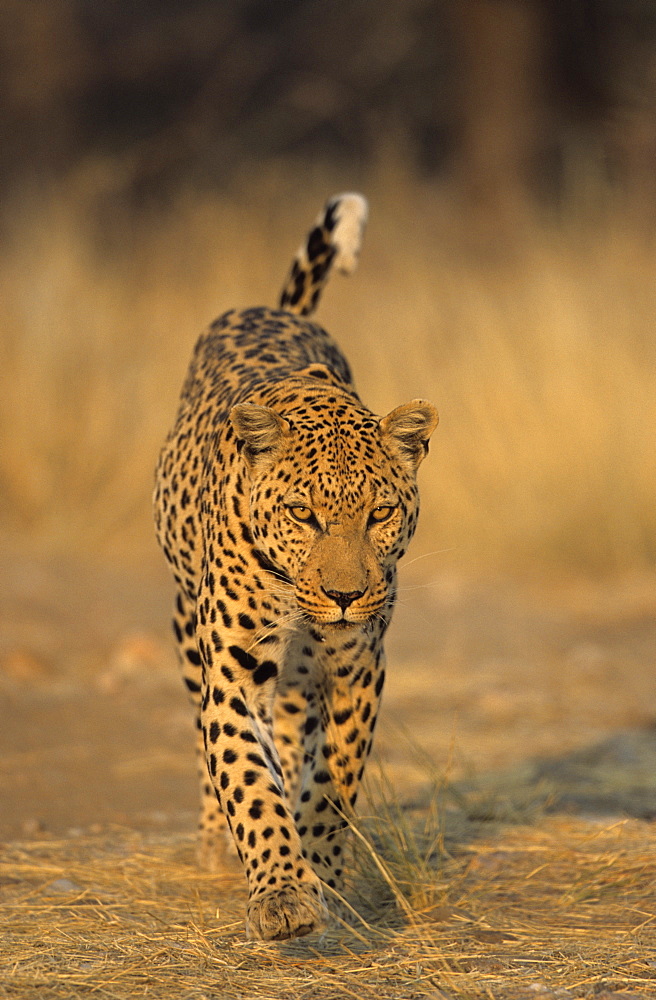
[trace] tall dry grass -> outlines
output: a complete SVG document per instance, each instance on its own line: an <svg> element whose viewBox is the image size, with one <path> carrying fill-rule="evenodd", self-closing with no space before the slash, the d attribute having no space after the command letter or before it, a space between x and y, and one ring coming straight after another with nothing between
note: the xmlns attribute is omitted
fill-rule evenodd
<svg viewBox="0 0 656 1000"><path fill-rule="evenodd" d="M318 316L346 348L363 398L379 413L415 395L434 399L442 416L429 460L422 471L423 522L414 552L428 573L447 566L491 570L630 570L652 565L656 554L656 451L651 430L656 422L656 253L653 245L624 226L619 213L538 221L519 211L497 228L476 227L445 190L421 184L393 162L358 179L371 201L371 220L359 273L347 284L334 279ZM5 208L0 273L0 389L2 526L46 546L157 559L151 539L149 500L155 456L171 419L193 341L204 325L226 307L274 302L291 255L325 195L354 184L351 178L276 166L242 178L240 189L221 194L188 193L158 211L135 213L112 189L112 171L104 164Z"/></svg>

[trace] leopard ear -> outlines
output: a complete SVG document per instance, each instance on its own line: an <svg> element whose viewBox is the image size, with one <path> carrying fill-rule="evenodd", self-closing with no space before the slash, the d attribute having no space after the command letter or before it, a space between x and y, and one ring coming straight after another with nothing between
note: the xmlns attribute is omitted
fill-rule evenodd
<svg viewBox="0 0 656 1000"><path fill-rule="evenodd" d="M242 442L242 456L251 469L268 464L280 447L284 439L290 432L290 423L269 407L247 402L235 405L231 410L230 417L237 439Z"/></svg>
<svg viewBox="0 0 656 1000"><path fill-rule="evenodd" d="M415 470L428 452L428 441L438 422L438 412L431 403L418 399L398 407L381 419L379 425L383 444L387 446L390 451Z"/></svg>

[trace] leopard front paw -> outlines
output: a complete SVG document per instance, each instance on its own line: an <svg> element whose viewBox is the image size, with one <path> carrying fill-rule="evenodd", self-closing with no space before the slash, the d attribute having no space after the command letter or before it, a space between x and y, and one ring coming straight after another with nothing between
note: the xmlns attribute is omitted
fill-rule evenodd
<svg viewBox="0 0 656 1000"><path fill-rule="evenodd" d="M248 937L264 940L283 940L306 935L312 932L324 929L328 921L329 916L321 888L318 884L300 884L287 886L269 891L258 897L249 900L246 920Z"/></svg>

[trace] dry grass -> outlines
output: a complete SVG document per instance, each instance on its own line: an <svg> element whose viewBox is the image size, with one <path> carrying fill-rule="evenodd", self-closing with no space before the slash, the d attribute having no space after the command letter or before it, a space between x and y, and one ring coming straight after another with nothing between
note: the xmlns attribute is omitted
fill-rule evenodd
<svg viewBox="0 0 656 1000"><path fill-rule="evenodd" d="M351 358L363 397L379 413L414 395L434 399L442 416L430 461L422 472L424 514L421 540L414 550L443 551L436 562L486 570L544 568L614 571L651 566L656 552L656 461L650 429L656 420L655 249L623 227L617 215L540 224L520 214L488 233L469 224L447 192L423 186L392 162L357 178L306 172L299 195L297 170L272 167L242 178L239 192L189 195L157 213L135 215L111 186L121 187L110 165L99 163L52 190L5 209L5 239L0 271L0 395L2 524L51 546L137 555L152 553L149 498L154 458L170 421L193 341L202 326L226 307L273 301L299 238L327 193L351 185L365 189L372 203L372 218L360 272L349 284L330 288L319 318L338 337Z"/></svg>
<svg viewBox="0 0 656 1000"><path fill-rule="evenodd" d="M442 850L425 857L411 893L390 872L396 862L383 843L373 865L356 868L352 898L367 917L336 922L324 935L284 944L247 943L244 938L242 912L245 897L240 873L217 878L197 872L190 840L171 837L147 838L118 829L105 836L12 845L4 853L1 864L0 996L44 1000L90 996L111 1000L145 996L162 997L327 1000L334 998L471 998L513 1000L535 995L546 998L586 998L605 994L647 998L654 995L656 934L654 832L650 825L633 820L595 825L576 820L550 819L536 827L506 827L491 836L476 835L454 855ZM417 856L407 849L403 866L410 877ZM394 907L389 895L398 895L402 908Z"/></svg>

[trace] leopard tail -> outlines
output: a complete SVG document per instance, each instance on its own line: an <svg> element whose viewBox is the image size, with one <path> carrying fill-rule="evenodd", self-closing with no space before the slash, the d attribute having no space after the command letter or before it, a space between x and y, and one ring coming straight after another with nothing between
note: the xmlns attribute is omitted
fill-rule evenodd
<svg viewBox="0 0 656 1000"><path fill-rule="evenodd" d="M313 313L333 268L345 274L351 274L356 268L368 211L366 199L358 193L345 193L333 197L327 202L297 253L294 259L280 297L279 304L281 308L298 315L307 316Z"/></svg>

